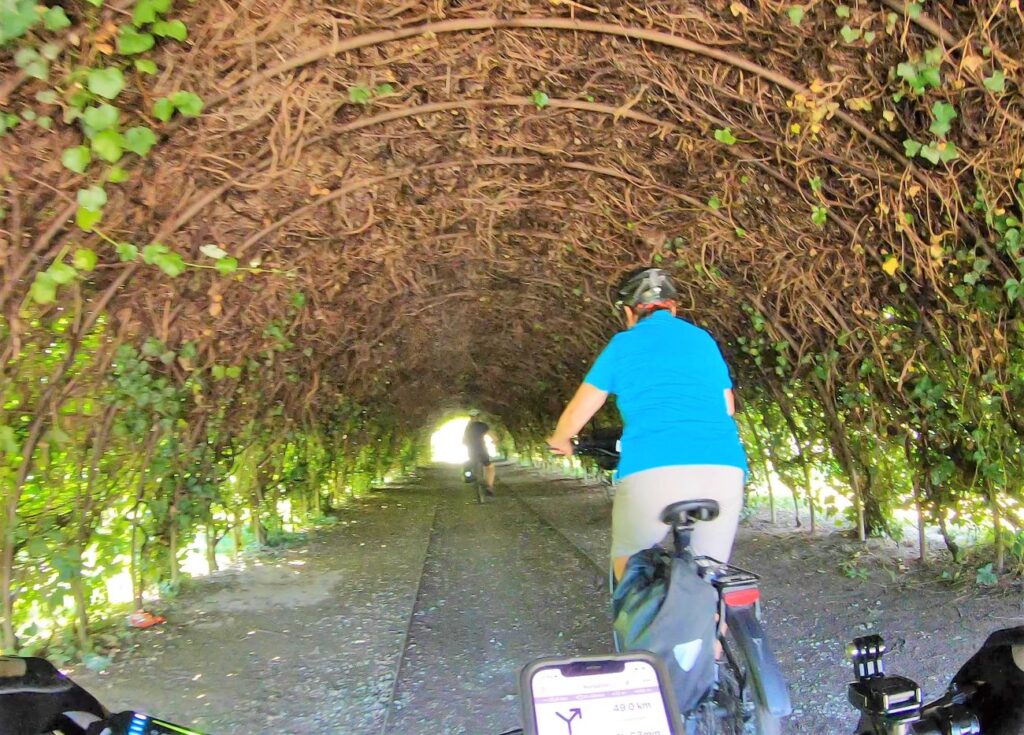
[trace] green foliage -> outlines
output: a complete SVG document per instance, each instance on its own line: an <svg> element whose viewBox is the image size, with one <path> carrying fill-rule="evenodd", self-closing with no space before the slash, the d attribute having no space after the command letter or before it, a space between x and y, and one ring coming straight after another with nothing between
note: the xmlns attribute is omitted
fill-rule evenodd
<svg viewBox="0 0 1024 735"><path fill-rule="evenodd" d="M950 131L952 122L957 116L956 109L951 105L942 101L936 101L932 108L933 121L929 129L932 133L938 137L945 137Z"/></svg>
<svg viewBox="0 0 1024 735"><path fill-rule="evenodd" d="M159 243L154 243L143 247L141 256L146 264L155 265L168 276L174 278L182 274L186 268L185 264L180 255L170 250L166 245Z"/></svg>
<svg viewBox="0 0 1024 735"><path fill-rule="evenodd" d="M903 62L898 65L895 74L909 86L913 94L919 96L924 94L927 89L938 88L942 86L941 73L940 69L943 56L942 49L936 48L925 52L923 59Z"/></svg>
<svg viewBox="0 0 1024 735"><path fill-rule="evenodd" d="M155 39L153 34L139 31L131 26L121 26L117 40L117 48L118 52L124 55L134 55L143 53L153 48L155 44Z"/></svg>
<svg viewBox="0 0 1024 735"><path fill-rule="evenodd" d="M143 126L138 126L128 129L124 134L123 143L125 149L142 157L145 157L156 143L158 138L150 128Z"/></svg>
<svg viewBox="0 0 1024 735"><path fill-rule="evenodd" d="M92 160L90 149L85 146L75 146L64 151L61 158L63 166L76 173L83 174Z"/></svg>
<svg viewBox="0 0 1024 735"><path fill-rule="evenodd" d="M549 105L550 101L548 96L544 91L536 90L531 93L531 101L539 110Z"/></svg>
<svg viewBox="0 0 1024 735"><path fill-rule="evenodd" d="M159 21L154 23L151 28L153 34L159 37L171 38L182 42L186 40L188 33L187 28L181 20L176 19L171 21Z"/></svg>
<svg viewBox="0 0 1024 735"><path fill-rule="evenodd" d="M197 117L201 114L204 104L200 97L193 93L185 91L177 91L169 97L161 98L154 103L153 112L154 117L165 122L170 120L176 110L185 117Z"/></svg>
<svg viewBox="0 0 1024 735"><path fill-rule="evenodd" d="M63 8L59 6L55 6L47 9L43 14L42 18L45 29L52 32L62 30L71 26L71 22Z"/></svg>
<svg viewBox="0 0 1024 735"><path fill-rule="evenodd" d="M801 6L796 5L788 7L787 14L790 21L793 26L800 26L805 16L805 9Z"/></svg>
<svg viewBox="0 0 1024 735"><path fill-rule="evenodd" d="M715 129L714 134L715 140L723 144L731 146L738 142L730 127L720 129Z"/></svg>
<svg viewBox="0 0 1024 735"><path fill-rule="evenodd" d="M26 34L38 21L39 17L36 11L36 0L4 0L0 5L0 47Z"/></svg>
<svg viewBox="0 0 1024 735"><path fill-rule="evenodd" d="M101 69L91 69L87 76L87 87L92 93L109 100L115 99L125 87L125 80L122 71L116 67L108 67Z"/></svg>

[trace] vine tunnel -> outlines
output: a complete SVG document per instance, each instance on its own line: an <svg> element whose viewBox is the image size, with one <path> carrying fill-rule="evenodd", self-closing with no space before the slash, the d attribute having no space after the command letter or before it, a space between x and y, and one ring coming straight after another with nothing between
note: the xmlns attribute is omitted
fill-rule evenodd
<svg viewBox="0 0 1024 735"><path fill-rule="evenodd" d="M287 494L306 515L319 515L343 491L413 461L440 417L476 405L504 426L523 454L538 446L597 351L615 329L607 284L639 262L667 267L682 286L681 314L715 335L736 375L742 428L758 482L776 474L814 507L813 471L851 498L861 533L892 531L894 510L914 507L928 526L958 523L993 525L995 567L1002 569L1019 530L1022 357L1020 237L1024 154L1022 10L1002 0L957 4L868 0L800 5L766 0L666 0L651 3L250 1L234 4L75 0L0 20L0 167L2 439L4 645L13 649L38 607L76 597L69 618L84 639L95 594L74 570L130 559L138 588L176 578L181 538L207 532L215 540L248 523L258 540L277 525L274 499ZM159 542L138 549L141 532Z"/></svg>

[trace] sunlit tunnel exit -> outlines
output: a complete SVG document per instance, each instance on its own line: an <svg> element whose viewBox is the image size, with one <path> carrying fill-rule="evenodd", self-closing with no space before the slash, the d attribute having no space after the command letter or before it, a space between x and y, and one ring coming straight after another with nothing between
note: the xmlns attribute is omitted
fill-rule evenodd
<svg viewBox="0 0 1024 735"><path fill-rule="evenodd" d="M468 461L468 451L462 442L465 429L470 420L469 416L460 416L448 420L437 429L431 437L431 445L432 461L451 464L461 464ZM485 436L485 442L488 452L493 458L496 454L496 448L490 436Z"/></svg>

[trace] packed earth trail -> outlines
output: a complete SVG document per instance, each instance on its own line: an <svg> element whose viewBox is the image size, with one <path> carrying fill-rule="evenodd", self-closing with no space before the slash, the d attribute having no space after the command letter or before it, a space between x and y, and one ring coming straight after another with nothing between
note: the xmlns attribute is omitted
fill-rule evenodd
<svg viewBox="0 0 1024 735"><path fill-rule="evenodd" d="M138 708L211 733L346 733L374 735L492 735L518 725L517 675L522 666L537 656L606 652L611 646L604 573L611 507L604 491L593 483L503 464L495 501L481 506L453 467L435 466L357 500L338 512L338 525L313 534L308 544L263 555L242 570L225 571L197 583L167 611L168 624L139 634L134 645L105 674L77 673L75 677L113 708ZM768 524L755 513L741 529L733 562L762 574L767 628L789 680L796 710L785 733L850 733L856 718L844 698L851 671L843 656L848 639L871 631L884 633L896 649L888 658L889 670L915 678L934 695L991 630L1024 622L1019 591L1007 595L944 587L910 571L892 575L882 563L895 549L883 547L862 559L863 578L849 578L839 571L855 544L837 535L816 538Z"/></svg>

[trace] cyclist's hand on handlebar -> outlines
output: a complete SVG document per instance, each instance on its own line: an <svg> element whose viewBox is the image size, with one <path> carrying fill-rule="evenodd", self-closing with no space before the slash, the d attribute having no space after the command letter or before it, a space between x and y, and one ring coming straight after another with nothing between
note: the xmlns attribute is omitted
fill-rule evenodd
<svg viewBox="0 0 1024 735"><path fill-rule="evenodd" d="M573 446L570 438L563 439L553 435L546 439L547 444L552 453L563 456L571 456L573 453Z"/></svg>

